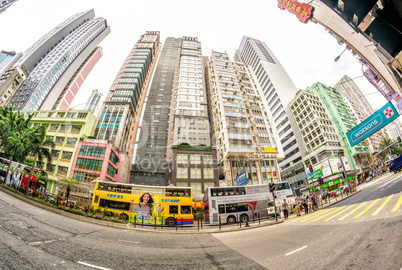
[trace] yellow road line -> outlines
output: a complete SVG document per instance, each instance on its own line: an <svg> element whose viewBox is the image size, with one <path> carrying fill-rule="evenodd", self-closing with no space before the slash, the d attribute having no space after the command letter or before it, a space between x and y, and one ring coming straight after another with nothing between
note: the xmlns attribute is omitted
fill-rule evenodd
<svg viewBox="0 0 402 270"><path fill-rule="evenodd" d="M392 212L398 211L398 210L402 203L402 194L398 201L394 207L391 211Z"/></svg>
<svg viewBox="0 0 402 270"><path fill-rule="evenodd" d="M329 215L334 213L340 210L346 206L341 206L343 207L338 208L333 211L326 214L316 219L312 220L312 222L314 222Z"/></svg>
<svg viewBox="0 0 402 270"><path fill-rule="evenodd" d="M302 222L305 222L306 221L317 217L321 215L322 214L326 213L332 210L333 209L329 209L325 210L316 214L317 215L313 215L304 220L300 221Z"/></svg>
<svg viewBox="0 0 402 270"><path fill-rule="evenodd" d="M330 210L331 209L327 209L325 210L318 210L318 211L314 213L314 212L306 215L302 217L292 221L293 222L301 220L306 218L315 217L321 214Z"/></svg>
<svg viewBox="0 0 402 270"><path fill-rule="evenodd" d="M333 216L323 221L328 221L344 212L353 207L355 204L352 205L346 209L345 209Z"/></svg>
<svg viewBox="0 0 402 270"><path fill-rule="evenodd" d="M372 215L372 216L376 216L385 206L393 196L393 194L389 196L384 202Z"/></svg>
<svg viewBox="0 0 402 270"><path fill-rule="evenodd" d="M361 204L356 208L344 216L338 219L338 220L342 220L344 219L356 211L367 203L368 202L364 202Z"/></svg>
<svg viewBox="0 0 402 270"><path fill-rule="evenodd" d="M364 214L366 212L377 203L380 199L375 200L372 204L371 204L364 210L359 214L354 217L354 219L358 218Z"/></svg>

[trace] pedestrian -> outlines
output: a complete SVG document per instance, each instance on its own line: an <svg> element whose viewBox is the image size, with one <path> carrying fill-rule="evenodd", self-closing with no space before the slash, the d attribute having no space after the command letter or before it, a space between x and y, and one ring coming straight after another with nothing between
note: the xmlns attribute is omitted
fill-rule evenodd
<svg viewBox="0 0 402 270"><path fill-rule="evenodd" d="M311 199L312 210L313 212L317 210L316 207L317 205L316 200L315 193L313 193L310 199Z"/></svg>
<svg viewBox="0 0 402 270"><path fill-rule="evenodd" d="M296 197L295 202L295 207L297 216L300 216L300 203L298 199Z"/></svg>
<svg viewBox="0 0 402 270"><path fill-rule="evenodd" d="M287 219L288 219L288 202L287 204L286 199L284 199L283 202L282 206L282 210L284 214L284 218Z"/></svg>
<svg viewBox="0 0 402 270"><path fill-rule="evenodd" d="M305 214L308 214L309 210L309 196L306 196L306 197L303 202L303 206L305 210Z"/></svg>

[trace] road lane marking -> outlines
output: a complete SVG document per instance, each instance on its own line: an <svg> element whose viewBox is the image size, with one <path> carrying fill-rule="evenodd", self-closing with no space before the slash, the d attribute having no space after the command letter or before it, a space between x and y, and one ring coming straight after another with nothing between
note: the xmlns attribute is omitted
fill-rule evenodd
<svg viewBox="0 0 402 270"><path fill-rule="evenodd" d="M344 216L338 219L338 220L342 220L344 219L356 211L367 203L368 202L364 202L361 204L353 210Z"/></svg>
<svg viewBox="0 0 402 270"><path fill-rule="evenodd" d="M307 248L307 246L303 246L305 247L302 247L298 249L293 251L286 254L285 255L287 256L299 251L303 249Z"/></svg>
<svg viewBox="0 0 402 270"><path fill-rule="evenodd" d="M307 220L318 216L322 214L331 210L332 209L327 209L325 210L320 210L317 212L313 214L314 213L308 214L309 215L303 217L302 219L306 219ZM302 222L305 220L300 221ZM300 220L299 218L298 220Z"/></svg>
<svg viewBox="0 0 402 270"><path fill-rule="evenodd" d="M324 215L316 219L312 220L312 222L314 222L325 217L338 211L345 207L346 206L343 206L339 208L335 208L335 210ZM334 209L333 207L332 209Z"/></svg>
<svg viewBox="0 0 402 270"><path fill-rule="evenodd" d="M385 206L393 196L393 194L389 196L384 202L372 215L372 216L376 216Z"/></svg>
<svg viewBox="0 0 402 270"><path fill-rule="evenodd" d="M349 207L345 209L333 216L323 221L328 221L337 216L341 214L354 206L356 205L354 204Z"/></svg>
<svg viewBox="0 0 402 270"><path fill-rule="evenodd" d="M354 217L354 219L358 218L364 214L366 212L377 203L380 199L375 200L372 204L371 204L364 210L359 214Z"/></svg>
<svg viewBox="0 0 402 270"><path fill-rule="evenodd" d="M98 266L93 265L83 262L79 261L76 263L83 265L97 269L106 270L113 270L111 269L105 268Z"/></svg>
<svg viewBox="0 0 402 270"><path fill-rule="evenodd" d="M119 240L121 239L117 240L120 242L124 242L129 243L139 244L140 242L129 241L125 240Z"/></svg>
<svg viewBox="0 0 402 270"><path fill-rule="evenodd" d="M402 194L398 201L394 207L391 211L391 212L395 212L398 211L398 210L402 203Z"/></svg>

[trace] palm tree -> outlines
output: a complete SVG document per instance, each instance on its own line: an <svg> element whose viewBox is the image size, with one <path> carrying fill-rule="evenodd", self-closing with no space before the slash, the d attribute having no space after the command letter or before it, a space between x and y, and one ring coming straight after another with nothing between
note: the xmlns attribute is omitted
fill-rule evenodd
<svg viewBox="0 0 402 270"><path fill-rule="evenodd" d="M38 183L38 182L42 176L42 172L41 171L35 172L37 171L30 170L30 175L28 179L27 183L25 187L25 192L26 194L30 183L30 179L32 175L36 178L36 183Z"/></svg>
<svg viewBox="0 0 402 270"><path fill-rule="evenodd" d="M385 152L382 153L383 157L385 157L391 154L392 149L394 148L393 146L389 147L389 146L393 144L393 141L391 139L387 138L383 138L380 143L380 150Z"/></svg>
<svg viewBox="0 0 402 270"><path fill-rule="evenodd" d="M68 205L68 199L70 194L71 188L75 186L77 184L79 184L79 181L73 178L74 177L69 178L64 176L60 181L65 182L67 184L66 187L66 202Z"/></svg>
<svg viewBox="0 0 402 270"><path fill-rule="evenodd" d="M45 156L46 160L50 163L52 159L51 152L51 148L54 148L55 144L54 140L48 139L46 137L46 130L44 126L40 125L41 126L34 127L30 135L31 144L29 148L29 152L33 155L34 155L34 160L32 166L31 172L33 172L35 167L36 169L37 161L42 161ZM32 173L30 173L27 184L28 186L32 175Z"/></svg>

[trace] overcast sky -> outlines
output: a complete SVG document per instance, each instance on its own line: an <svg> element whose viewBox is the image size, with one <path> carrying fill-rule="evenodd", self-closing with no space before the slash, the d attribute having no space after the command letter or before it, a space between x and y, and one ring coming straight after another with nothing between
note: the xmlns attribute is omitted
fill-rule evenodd
<svg viewBox="0 0 402 270"><path fill-rule="evenodd" d="M83 109L80 105L86 101L93 89L97 89L103 93L103 102L120 67L139 37L147 31L160 31L162 43L168 37L196 36L201 42L203 55L210 56L212 50L228 52L232 59L234 52L239 46L244 35L264 41L279 60L298 89L304 89L317 81L332 87L345 75L350 76L359 87L375 110L384 105L386 100L362 75L361 66L357 60L349 51L345 51L338 62L333 61L344 49L346 45L338 45L336 41L323 27L310 22L306 24L300 22L293 13L277 8L277 0L228 1L224 0L204 1L179 0L149 0L145 1L125 0L114 1L94 0L72 0L66 1L44 0L19 0L0 16L1 33L0 42L0 50L23 52L50 30L74 14L94 8L96 17L106 18L112 32L99 44L103 49L103 55L86 80L72 104L77 109Z"/></svg>

